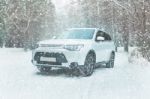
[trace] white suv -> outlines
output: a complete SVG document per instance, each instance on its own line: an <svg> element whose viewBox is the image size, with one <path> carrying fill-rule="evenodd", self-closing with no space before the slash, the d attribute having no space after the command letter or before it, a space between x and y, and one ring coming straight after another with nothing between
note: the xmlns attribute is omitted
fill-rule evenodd
<svg viewBox="0 0 150 99"><path fill-rule="evenodd" d="M68 68L83 76L90 76L93 72L94 68L100 63L105 63L107 68L113 68L114 66L115 53L115 49L114 42L112 41L110 36L106 33L96 28L72 28L70 29L69 29L63 33L60 34L57 38L39 42L38 45L38 46L34 51L33 49L32 62L33 64L38 67L38 69L42 72L48 72L52 67L57 68Z"/></svg>

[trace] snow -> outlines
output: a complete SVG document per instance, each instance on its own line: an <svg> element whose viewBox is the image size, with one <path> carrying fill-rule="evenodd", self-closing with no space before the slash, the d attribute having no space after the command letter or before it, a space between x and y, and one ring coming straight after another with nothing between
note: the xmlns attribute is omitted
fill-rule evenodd
<svg viewBox="0 0 150 99"><path fill-rule="evenodd" d="M70 4L70 0L52 0L52 3L54 3L56 10L56 11L59 15L61 12L62 10L64 14L66 10L65 7L69 5Z"/></svg>
<svg viewBox="0 0 150 99"><path fill-rule="evenodd" d="M145 66L145 64L138 64L132 63L132 64L128 62L128 54L121 51L117 52L116 55L115 67L113 69L101 68L96 69L94 73L91 77L73 77L68 74L68 72L64 72L61 70L54 70L50 73L46 74L43 74L39 73L35 66L34 67L31 63L31 53L30 51L26 52L23 51L23 49L12 49L4 48L0 50L0 99L149 99L150 95L149 93L150 91L150 65Z"/></svg>

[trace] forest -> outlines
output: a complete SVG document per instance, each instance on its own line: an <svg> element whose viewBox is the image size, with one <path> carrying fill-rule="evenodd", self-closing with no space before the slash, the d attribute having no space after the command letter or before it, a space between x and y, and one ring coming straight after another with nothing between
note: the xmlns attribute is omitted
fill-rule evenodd
<svg viewBox="0 0 150 99"><path fill-rule="evenodd" d="M111 35L117 47L124 46L124 51L128 52L130 46L133 47L137 47L139 51L142 55L144 57L150 61L150 4L150 0L70 0L69 4L64 6L64 10L58 11L54 3L50 0L0 0L0 47L15 47L19 48L32 49L38 41L50 38L55 35L61 33L61 31L67 28L78 27L95 27L107 32Z"/></svg>

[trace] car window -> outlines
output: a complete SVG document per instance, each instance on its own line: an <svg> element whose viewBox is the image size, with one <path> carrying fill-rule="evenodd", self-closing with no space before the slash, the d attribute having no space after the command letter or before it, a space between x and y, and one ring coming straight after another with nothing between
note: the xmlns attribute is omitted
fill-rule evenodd
<svg viewBox="0 0 150 99"><path fill-rule="evenodd" d="M95 31L95 29L70 29L72 30L68 30L58 36L58 39L92 39Z"/></svg>
<svg viewBox="0 0 150 99"><path fill-rule="evenodd" d="M96 40L97 41L96 37L97 38L99 36L106 38L105 39L105 41L111 41L111 37L109 36L110 35L102 31L98 31L96 35L95 41Z"/></svg>
<svg viewBox="0 0 150 99"><path fill-rule="evenodd" d="M111 37L109 36L110 35L104 32L104 37L106 41L111 41Z"/></svg>

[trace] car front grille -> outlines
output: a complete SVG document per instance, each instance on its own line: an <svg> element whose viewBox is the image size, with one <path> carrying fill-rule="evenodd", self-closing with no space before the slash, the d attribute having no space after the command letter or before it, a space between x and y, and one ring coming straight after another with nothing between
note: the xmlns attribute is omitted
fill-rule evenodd
<svg viewBox="0 0 150 99"><path fill-rule="evenodd" d="M56 53L42 52L37 52L34 57L34 60L37 61L38 64L42 64L55 65L62 65L62 63L67 63L67 61L65 55L61 53ZM49 58L47 57L52 58L56 58L56 62L40 61L41 56L42 57L46 57Z"/></svg>

